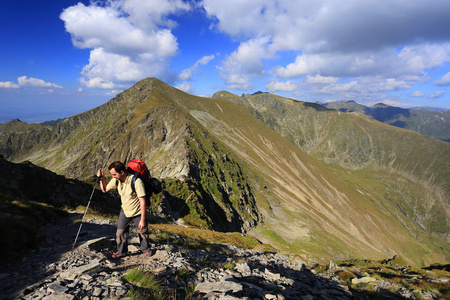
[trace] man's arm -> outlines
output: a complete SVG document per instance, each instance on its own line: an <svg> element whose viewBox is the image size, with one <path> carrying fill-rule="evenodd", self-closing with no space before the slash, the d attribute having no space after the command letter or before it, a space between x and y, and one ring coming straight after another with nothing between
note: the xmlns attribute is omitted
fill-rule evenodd
<svg viewBox="0 0 450 300"><path fill-rule="evenodd" d="M104 175L103 170L99 169L97 173L97 177L101 177L100 183L100 187L103 193L106 193L107 192L106 187L106 183Z"/></svg>
<svg viewBox="0 0 450 300"><path fill-rule="evenodd" d="M138 198L140 202L141 218L139 224L139 230L141 230L145 227L146 213L146 204L145 197L140 197Z"/></svg>

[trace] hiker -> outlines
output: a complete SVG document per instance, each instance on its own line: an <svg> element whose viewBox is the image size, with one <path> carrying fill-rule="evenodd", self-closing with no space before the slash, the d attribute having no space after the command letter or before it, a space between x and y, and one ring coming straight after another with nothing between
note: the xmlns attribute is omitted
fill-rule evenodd
<svg viewBox="0 0 450 300"><path fill-rule="evenodd" d="M146 208L145 199L146 193L143 181L137 177L135 181L135 193L132 189L131 184L134 174L129 174L125 165L119 161L115 161L108 168L112 178L106 186L105 178L102 170L98 170L97 177L101 177L100 186L103 194L111 190L117 189L121 199L121 208L118 221L116 234L117 252L113 254L113 258L119 258L127 255L128 251L128 245L129 225L133 219L139 235L140 245L140 250L146 255L152 255L148 238L148 226L146 218Z"/></svg>

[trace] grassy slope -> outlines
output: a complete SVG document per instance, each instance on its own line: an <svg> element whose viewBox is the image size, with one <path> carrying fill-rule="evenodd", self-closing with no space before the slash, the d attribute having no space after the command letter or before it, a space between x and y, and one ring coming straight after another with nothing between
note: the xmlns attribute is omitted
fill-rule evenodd
<svg viewBox="0 0 450 300"><path fill-rule="evenodd" d="M327 108L338 109L342 111L351 112L357 111L365 114L387 124L415 131L425 135L431 136L446 142L450 142L450 125L448 125L448 120L450 116L450 112L432 111L422 109L418 110L412 109L404 109L381 104L377 104L372 107L368 107L358 104L353 101L338 101L336 102L332 102L325 105Z"/></svg>
<svg viewBox="0 0 450 300"><path fill-rule="evenodd" d="M438 249L429 243L421 244L415 240L415 234L406 228L412 227L417 231L421 231L407 217L400 221L395 214L380 211L380 205L372 200L372 196L357 192L349 183L333 175L303 152L298 150L250 115L246 110L225 101L205 99L190 112L205 126L213 130L216 135L261 174L269 175L268 181L271 189L268 195L269 203L261 203L259 207L266 211L265 225L253 232L264 241L272 243L284 250L328 255L355 256L367 254L383 257L398 254L400 249L406 257L417 259L424 256L424 260L447 259L426 253L429 247ZM393 204L383 203L393 210ZM432 242L443 244L431 238ZM340 249L347 249L347 254ZM353 244L358 247L347 247ZM410 247L411 243L417 247Z"/></svg>
<svg viewBox="0 0 450 300"><path fill-rule="evenodd" d="M402 246L403 255L411 258L420 264L433 259L448 261L448 246L423 232L416 219L418 215L427 219L427 224L436 232L448 233L448 220L446 212L439 208L443 206L433 202L446 200L443 189L434 183L443 183L443 178L435 178L433 170L443 167L435 161L436 153L446 153L445 142L419 147L418 151L410 151L411 143L426 142L427 138L399 129L390 140L390 144L386 144L393 130L388 126L367 118L328 110L318 111L309 107L305 109L305 103L282 100L285 102L273 102L273 107L278 106L278 114L284 114L285 119L296 113L304 115L297 117L299 126L296 128L277 123L272 124L275 129L289 138L298 144L306 140L305 146L309 146L313 155L331 164L331 170L345 182L336 182L332 185L339 187L339 191L349 195L346 191L350 186L353 191L358 191L350 200L354 206L349 213L358 211L367 212L343 217L362 231L355 230L352 234L358 239L364 240L368 234L373 245L378 245L378 249L383 249L385 255L398 253L397 244L410 245L415 243L414 247ZM253 102L253 108L257 107L260 118L269 124L276 117L266 110L260 108ZM383 151L389 151L398 157L395 161L381 158ZM380 130L379 141L374 141L366 130ZM340 241L328 241L323 238L316 242L326 241L322 248L335 244L339 248ZM300 107L301 111L293 111L288 105ZM365 166L359 170L354 170L358 162ZM443 246L444 256L439 255L440 250L437 245ZM421 150L431 153L421 158ZM382 150L373 145L386 145ZM240 97L234 96L233 100L242 101ZM273 238L281 240L278 232ZM328 204L337 207L332 199ZM390 167L391 171L383 169L386 165ZM338 167L339 162L348 168ZM266 99L264 108L271 99ZM409 153L402 157L402 152ZM409 165L417 161L413 167ZM227 98L233 95L225 94ZM437 174L446 174L438 171ZM444 207L449 207L444 202ZM409 173L411 167L413 172Z"/></svg>

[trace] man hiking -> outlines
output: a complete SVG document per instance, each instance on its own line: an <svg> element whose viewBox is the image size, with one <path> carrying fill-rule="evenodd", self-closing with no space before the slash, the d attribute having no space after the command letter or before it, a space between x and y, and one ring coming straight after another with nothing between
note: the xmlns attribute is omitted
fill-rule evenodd
<svg viewBox="0 0 450 300"><path fill-rule="evenodd" d="M147 255L152 255L148 238L148 226L146 218L146 206L145 199L146 193L143 181L137 177L135 181L135 193L131 187L134 174L129 174L125 165L119 161L115 161L108 168L112 178L106 186L104 174L102 170L98 170L97 177L101 177L100 186L103 194L111 190L117 189L121 199L121 208L118 221L116 234L117 252L113 254L113 258L125 257L128 253L128 245L129 225L133 219L139 235L140 245L140 250Z"/></svg>

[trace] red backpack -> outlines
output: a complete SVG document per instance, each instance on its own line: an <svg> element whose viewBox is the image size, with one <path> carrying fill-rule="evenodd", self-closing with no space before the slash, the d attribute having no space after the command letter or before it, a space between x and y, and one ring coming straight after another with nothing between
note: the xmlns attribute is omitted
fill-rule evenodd
<svg viewBox="0 0 450 300"><path fill-rule="evenodd" d="M149 199L152 194L159 194L162 190L161 182L157 178L152 177L144 161L137 159L132 159L126 166L128 174L134 174L131 184L132 191L135 192L135 182L138 177L143 181L146 193L146 205L149 206ZM115 184L118 185L118 180Z"/></svg>

